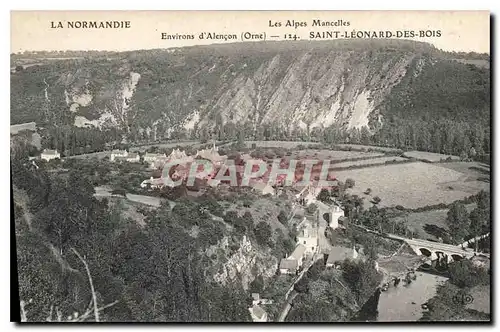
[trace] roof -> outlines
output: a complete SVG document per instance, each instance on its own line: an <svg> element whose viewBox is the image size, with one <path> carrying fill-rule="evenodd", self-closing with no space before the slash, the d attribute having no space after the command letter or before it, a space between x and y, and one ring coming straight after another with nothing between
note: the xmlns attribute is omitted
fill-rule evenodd
<svg viewBox="0 0 500 332"><path fill-rule="evenodd" d="M166 158L166 155L165 154L157 153L150 153L146 152L144 156L145 157L151 157L158 158L162 157Z"/></svg>
<svg viewBox="0 0 500 332"><path fill-rule="evenodd" d="M57 150L44 149L42 153L43 154L50 155L54 155L58 154Z"/></svg>
<svg viewBox="0 0 500 332"><path fill-rule="evenodd" d="M260 294L258 293L252 293L252 296L253 300L259 300L260 298Z"/></svg>
<svg viewBox="0 0 500 332"><path fill-rule="evenodd" d="M115 149L114 151L113 149L111 153L114 154L123 154L128 152L125 150L119 150Z"/></svg>
<svg viewBox="0 0 500 332"><path fill-rule="evenodd" d="M176 159L181 159L187 157L185 151L181 151L181 150L177 148L177 149L172 150L172 151L169 156L169 158Z"/></svg>
<svg viewBox="0 0 500 332"><path fill-rule="evenodd" d="M294 259L283 259L280 261L280 265L279 268L282 269L297 269L298 267L298 261Z"/></svg>
<svg viewBox="0 0 500 332"><path fill-rule="evenodd" d="M319 236L318 235L318 229L314 227L310 224L307 224L306 226L301 229L299 233L299 237L305 237L310 238Z"/></svg>
<svg viewBox="0 0 500 332"><path fill-rule="evenodd" d="M353 256L353 249L344 247L334 246L331 250L328 256L327 263L328 264L333 264L333 263L338 261L342 261L347 258L352 258Z"/></svg>
<svg viewBox="0 0 500 332"><path fill-rule="evenodd" d="M137 158L139 155L136 153L129 153L127 157L126 158L128 159L133 158Z"/></svg>
<svg viewBox="0 0 500 332"><path fill-rule="evenodd" d="M251 308L252 310L252 312L258 319L262 319L266 313L259 305L255 305Z"/></svg>
<svg viewBox="0 0 500 332"><path fill-rule="evenodd" d="M295 249L289 257L289 258L293 259L298 260L303 257L304 254L306 250L306 247L302 244L298 244Z"/></svg>

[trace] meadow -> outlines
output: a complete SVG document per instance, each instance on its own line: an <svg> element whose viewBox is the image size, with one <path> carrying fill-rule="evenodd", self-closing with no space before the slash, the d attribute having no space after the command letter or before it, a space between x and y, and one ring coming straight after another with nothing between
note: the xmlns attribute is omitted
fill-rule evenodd
<svg viewBox="0 0 500 332"><path fill-rule="evenodd" d="M408 158L412 158L423 161L432 162L438 162L443 161L448 159L455 160L455 161L460 160L460 157L451 155L442 154L429 152L421 151L406 151L408 152L404 152L403 156Z"/></svg>
<svg viewBox="0 0 500 332"><path fill-rule="evenodd" d="M338 180L344 181L348 178L355 180L355 186L351 192L365 198L365 205L369 207L371 198L378 195L381 199L379 206L393 206L400 205L406 208L415 208L442 203L448 204L476 193L482 189L489 190L489 183L478 181L466 182L468 176L455 170L423 162L409 163L340 171L334 173ZM367 188L371 188L371 196L363 195Z"/></svg>

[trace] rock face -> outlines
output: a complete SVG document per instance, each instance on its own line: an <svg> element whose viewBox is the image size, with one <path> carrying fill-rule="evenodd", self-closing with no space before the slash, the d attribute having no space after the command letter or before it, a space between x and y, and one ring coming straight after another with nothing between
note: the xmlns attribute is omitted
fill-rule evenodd
<svg viewBox="0 0 500 332"><path fill-rule="evenodd" d="M225 256L227 260L219 266L219 270L212 276L213 280L222 284L230 282L241 282L244 289L248 289L250 283L258 276L265 278L270 278L276 273L278 260L270 254L267 254L254 246L244 235L237 251L230 255ZM218 245L207 252L210 254L217 249L222 249L225 255L228 243L228 239L224 238Z"/></svg>
<svg viewBox="0 0 500 332"><path fill-rule="evenodd" d="M106 58L90 58L80 62L66 62L30 67L25 72L12 76L13 100L23 98L23 106L33 110L35 119L45 116L40 106L49 103L52 110L67 110L66 115L76 117L75 126L117 126L126 131L134 128L162 133L175 130L194 130L204 127L212 129L222 123L247 124L255 128L263 124L277 124L291 130L295 127L305 128L326 127L334 123L347 128L367 126L372 119L381 122L386 99L401 82L409 86L421 75L434 70L445 59L443 53L424 43L388 40L368 41L356 41L247 43L215 45L165 50L139 51L115 54ZM411 89L396 89L401 95L402 104L408 98L407 94L419 94ZM466 64L454 63L460 70L467 70ZM31 84L33 88L18 90ZM16 113L17 105L13 105L12 113ZM32 121L22 118L23 122Z"/></svg>

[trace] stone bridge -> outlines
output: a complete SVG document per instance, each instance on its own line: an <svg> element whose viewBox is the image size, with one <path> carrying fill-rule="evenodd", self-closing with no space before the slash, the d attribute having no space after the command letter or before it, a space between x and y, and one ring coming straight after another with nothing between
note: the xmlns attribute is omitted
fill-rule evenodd
<svg viewBox="0 0 500 332"><path fill-rule="evenodd" d="M429 257L433 260L442 257L446 256L449 262L453 261L457 261L465 258L470 259L475 255L475 251L469 247L464 249L460 246L448 244L437 242L428 241L420 239L410 239L398 236L390 233L387 237L397 240L406 242L417 255L423 255ZM489 257L489 254L483 254L479 254L484 256Z"/></svg>

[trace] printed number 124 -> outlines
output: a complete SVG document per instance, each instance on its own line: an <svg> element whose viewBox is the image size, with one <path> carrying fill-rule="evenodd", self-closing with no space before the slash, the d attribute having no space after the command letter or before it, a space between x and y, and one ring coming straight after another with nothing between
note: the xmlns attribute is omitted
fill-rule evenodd
<svg viewBox="0 0 500 332"><path fill-rule="evenodd" d="M293 40L294 40L301 39L295 35L297 34L285 34L284 37L284 39Z"/></svg>

